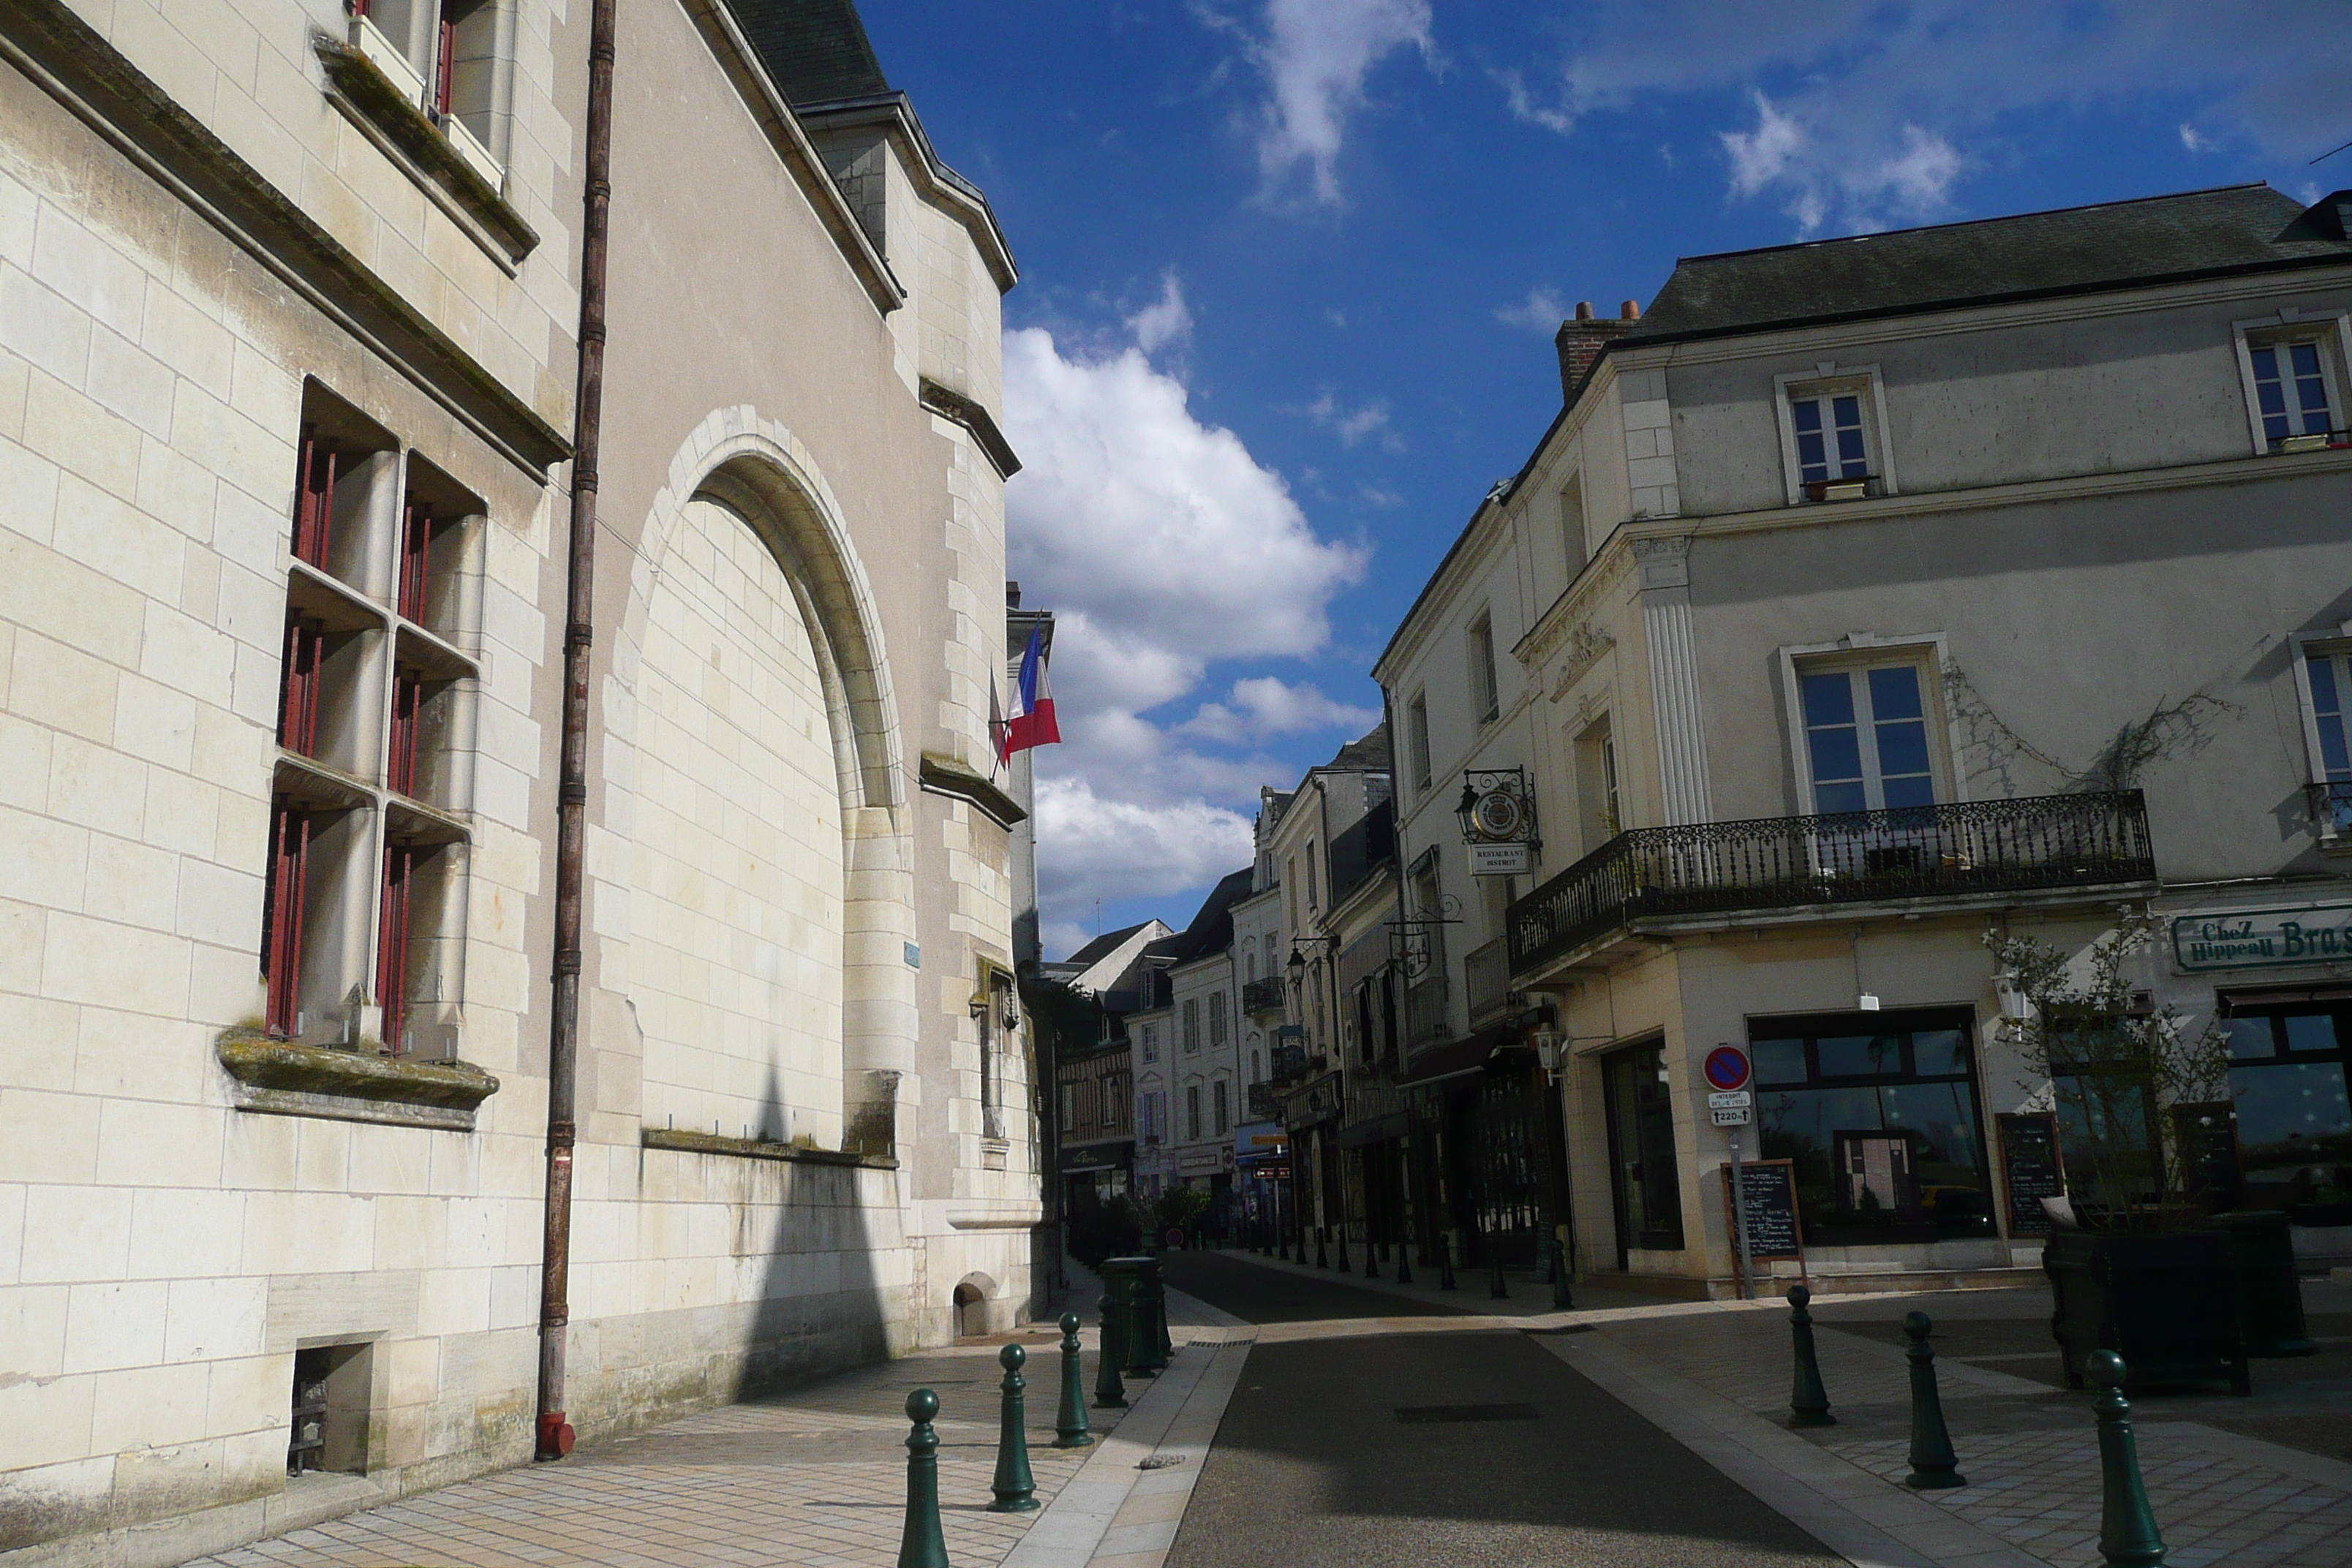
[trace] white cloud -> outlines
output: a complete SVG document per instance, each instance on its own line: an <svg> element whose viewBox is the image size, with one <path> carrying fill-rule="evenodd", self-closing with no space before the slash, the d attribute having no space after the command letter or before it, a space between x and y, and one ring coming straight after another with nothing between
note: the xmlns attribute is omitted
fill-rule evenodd
<svg viewBox="0 0 2352 1568"><path fill-rule="evenodd" d="M1287 411L1305 415L1319 426L1332 431L1350 449L1368 438L1377 436L1383 449L1402 453L1406 447L1402 437L1392 429L1387 403L1377 400L1350 409L1340 404L1328 387L1311 404Z"/></svg>
<svg viewBox="0 0 2352 1568"><path fill-rule="evenodd" d="M1253 853L1251 820L1242 813L1198 800L1152 806L1103 796L1087 779L1048 776L1039 779L1034 796L1044 895L1051 903L1050 923L1066 930L1076 926L1075 915L1090 911L1095 901L1172 894L1203 886L1250 863Z"/></svg>
<svg viewBox="0 0 2352 1568"><path fill-rule="evenodd" d="M1517 117L1557 128L1665 96L1745 90L1757 118L1719 133L1735 199L1777 198L1806 232L1829 223L1864 228L1941 216L1969 169L2018 155L2011 118L2030 110L2095 114L2158 95L2195 105L2180 138L2191 152L2208 151L2234 135L2277 161L2299 163L2342 137L2341 62L2352 55L2352 8L2336 0L2273 0L2254 26L2243 8L2200 0L2095 0L2065 6L2037 0L1821 0L1798 9L1752 0L1595 0L1576 15L1572 45L1550 73L1502 77L1503 96Z"/></svg>
<svg viewBox="0 0 2352 1568"><path fill-rule="evenodd" d="M1134 314L1124 318L1124 323L1143 353L1150 355L1165 345L1188 340L1194 323L1175 269L1171 268L1163 273L1160 297Z"/></svg>
<svg viewBox="0 0 2352 1568"><path fill-rule="evenodd" d="M1056 612L1054 680L1065 744L1039 752L1041 900L1045 920L1070 922L1097 897L1118 898L1192 888L1247 860L1246 818L1237 813L1263 782L1287 782L1297 768L1267 755L1219 756L1171 734L1146 715L1196 690L1219 660L1315 657L1328 642L1328 603L1364 572L1365 551L1318 537L1280 475L1258 464L1235 434L1196 418L1184 384L1132 347L1097 355L1066 354L1051 332L1034 327L1005 334L1005 425L1026 466L1007 488L1011 574L1023 582L1025 601Z"/></svg>
<svg viewBox="0 0 2352 1568"><path fill-rule="evenodd" d="M1576 117L1564 110L1539 104L1527 87L1521 72L1516 69L1492 71L1496 81L1504 87L1509 110L1514 119L1526 123L1532 123L1562 134L1572 132Z"/></svg>
<svg viewBox="0 0 2352 1568"><path fill-rule="evenodd" d="M1259 111L1256 141L1265 197L1278 196L1303 165L1307 172L1313 202L1328 206L1341 202L1338 166L1349 119L1367 103L1366 80L1374 68L1401 48L1414 47L1427 61L1435 59L1429 0L1266 0L1262 31L1251 34L1230 23L1221 24L1242 36L1250 58L1265 79L1269 95Z"/></svg>
<svg viewBox="0 0 2352 1568"><path fill-rule="evenodd" d="M1541 286L1531 289L1523 302L1496 308L1494 314L1496 321L1509 326L1549 336L1556 334L1570 310L1556 289Z"/></svg>
<svg viewBox="0 0 2352 1568"><path fill-rule="evenodd" d="M1380 722L1379 710L1339 702L1312 685L1290 685L1274 677L1245 679L1235 682L1225 702L1205 704L1177 731L1230 743L1326 729L1345 728L1350 740Z"/></svg>

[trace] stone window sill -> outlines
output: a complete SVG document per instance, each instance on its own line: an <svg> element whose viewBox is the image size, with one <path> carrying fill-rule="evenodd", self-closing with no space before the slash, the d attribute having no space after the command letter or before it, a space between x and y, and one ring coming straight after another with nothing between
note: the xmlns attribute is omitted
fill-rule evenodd
<svg viewBox="0 0 2352 1568"><path fill-rule="evenodd" d="M247 1111L466 1131L476 1131L478 1106L499 1089L499 1080L478 1066L461 1061L419 1061L288 1042L243 1029L224 1034L216 1044L216 1058L234 1080L232 1103Z"/></svg>
<svg viewBox="0 0 2352 1568"><path fill-rule="evenodd" d="M641 1134L642 1147L680 1152L881 1170L897 1170L900 1163L894 1157L854 1151L838 1151L674 1129L644 1128Z"/></svg>
<svg viewBox="0 0 2352 1568"><path fill-rule="evenodd" d="M312 42L328 77L328 96L352 123L382 149L498 263L511 275L540 242L535 230L440 129L362 48L321 33Z"/></svg>

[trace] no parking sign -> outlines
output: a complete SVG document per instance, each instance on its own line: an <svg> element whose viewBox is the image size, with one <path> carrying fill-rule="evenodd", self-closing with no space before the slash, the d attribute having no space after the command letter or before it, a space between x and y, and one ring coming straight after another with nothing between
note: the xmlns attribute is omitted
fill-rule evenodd
<svg viewBox="0 0 2352 1568"><path fill-rule="evenodd" d="M1748 1085L1750 1076L1749 1059L1743 1049L1725 1043L1711 1051L1705 1059L1703 1071L1710 1085L1717 1090L1727 1092L1739 1090Z"/></svg>

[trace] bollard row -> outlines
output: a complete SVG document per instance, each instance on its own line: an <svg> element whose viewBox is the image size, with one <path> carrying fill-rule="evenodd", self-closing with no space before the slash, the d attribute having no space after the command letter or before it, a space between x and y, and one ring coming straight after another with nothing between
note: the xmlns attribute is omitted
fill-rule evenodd
<svg viewBox="0 0 2352 1568"><path fill-rule="evenodd" d="M2114 1568L2160 1568L2168 1554L2147 1498L2127 1400L2123 1392L2127 1369L2120 1355L2103 1349L2084 1359L2089 1381L2100 1391L2095 1403L2101 1465L2102 1504L2099 1548L2103 1562ZM1903 1321L1912 1397L1910 1470L1904 1483L1916 1490L1965 1487L1941 1405L1930 1338L1933 1323L1926 1313L1912 1311ZM1788 1291L1794 1371L1789 1425L1796 1428L1835 1425L1821 1376L1806 1286L1799 1285Z"/></svg>

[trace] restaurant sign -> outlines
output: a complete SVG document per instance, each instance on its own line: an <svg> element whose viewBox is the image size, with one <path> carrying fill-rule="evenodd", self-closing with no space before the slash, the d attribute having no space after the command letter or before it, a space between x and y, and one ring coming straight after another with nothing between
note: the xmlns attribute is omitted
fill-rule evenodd
<svg viewBox="0 0 2352 1568"><path fill-rule="evenodd" d="M2170 924L2177 965L2186 973L2308 965L2352 961L2352 903L2331 903L2192 913L2175 918Z"/></svg>

